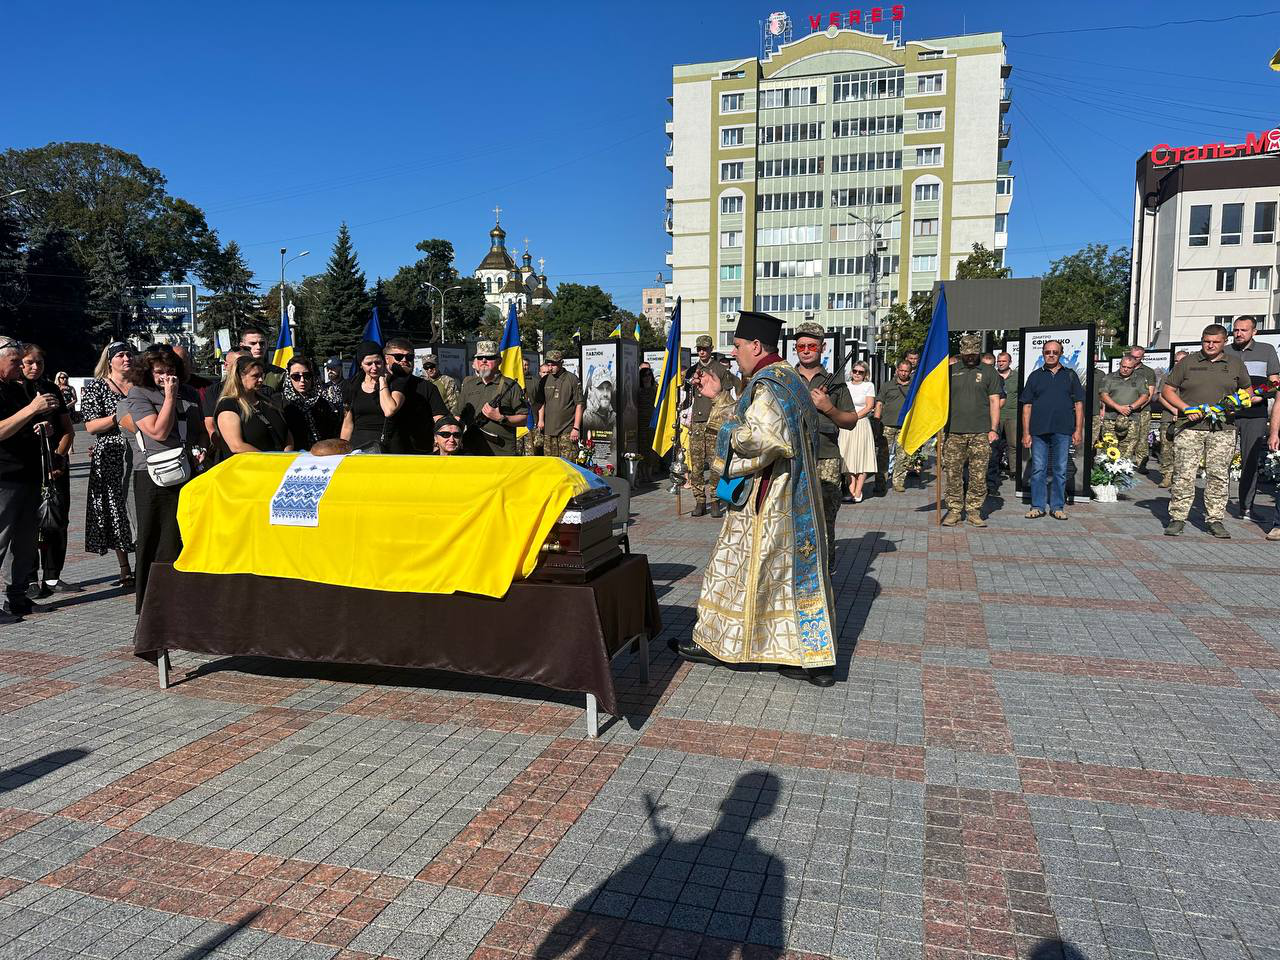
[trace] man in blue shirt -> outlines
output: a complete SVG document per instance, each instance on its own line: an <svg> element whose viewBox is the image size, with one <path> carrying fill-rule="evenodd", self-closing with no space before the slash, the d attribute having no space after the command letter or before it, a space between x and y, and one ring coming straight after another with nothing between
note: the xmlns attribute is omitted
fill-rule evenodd
<svg viewBox="0 0 1280 960"><path fill-rule="evenodd" d="M1084 389L1076 372L1061 363L1063 349L1060 341L1050 340L1043 345L1043 366L1030 374L1019 398L1022 403L1023 444L1033 452L1030 479L1031 508L1025 516L1029 519L1044 517L1047 498L1050 516L1065 521L1065 483L1070 444L1079 446L1083 439L1083 411ZM1053 462L1051 481L1045 479L1049 460Z"/></svg>

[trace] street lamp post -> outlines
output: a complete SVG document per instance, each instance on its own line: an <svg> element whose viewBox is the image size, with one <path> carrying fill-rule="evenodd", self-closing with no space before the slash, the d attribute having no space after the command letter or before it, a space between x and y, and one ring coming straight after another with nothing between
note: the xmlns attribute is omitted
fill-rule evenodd
<svg viewBox="0 0 1280 960"><path fill-rule="evenodd" d="M903 214L901 209L885 218L875 217L865 218L850 212L849 217L864 226L870 235L871 249L870 303L868 309L868 317L869 353L876 353L878 337L877 318L879 303L880 255L881 229Z"/></svg>
<svg viewBox="0 0 1280 960"><path fill-rule="evenodd" d="M462 289L462 285L455 285L442 290L430 282L424 280L422 285L435 291L440 298L441 310L439 336L438 343L443 344L445 340L445 294L453 291Z"/></svg>
<svg viewBox="0 0 1280 960"><path fill-rule="evenodd" d="M292 316L287 317L286 313L284 287L285 289L285 269L287 264L308 255L311 251L304 251L286 261L285 256L288 248L280 247L281 263L280 286L280 306L281 322L289 322L291 339L293 339L294 327Z"/></svg>

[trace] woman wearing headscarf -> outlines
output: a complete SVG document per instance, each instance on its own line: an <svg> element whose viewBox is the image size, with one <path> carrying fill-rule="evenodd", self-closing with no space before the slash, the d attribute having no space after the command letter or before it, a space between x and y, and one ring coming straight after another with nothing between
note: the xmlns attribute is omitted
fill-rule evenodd
<svg viewBox="0 0 1280 960"><path fill-rule="evenodd" d="M237 359L234 374L226 378L215 411L219 442L224 446L224 453L278 452L293 450L293 443L283 413L257 391L266 374L265 363L246 353Z"/></svg>
<svg viewBox="0 0 1280 960"><path fill-rule="evenodd" d="M355 378L347 383L344 393L345 414L341 434L342 439L349 440L353 449L371 452L384 452L393 428L391 420L405 402L403 390L393 389L387 374L381 346L366 340L360 346L355 358Z"/></svg>
<svg viewBox="0 0 1280 960"><path fill-rule="evenodd" d="M81 409L86 431L94 441L91 447L85 530L85 550L100 556L114 549L118 561L119 577L113 584L132 591L135 582L128 555L134 550L134 538L128 511L128 490L133 464L129 437L119 429L122 413L117 413L118 403L124 398L131 386L130 376L134 359L133 347L123 342L114 342L103 349L92 379L85 382L82 390Z"/></svg>
<svg viewBox="0 0 1280 960"><path fill-rule="evenodd" d="M310 450L315 443L339 437L342 427L342 419L319 388L314 364L309 358L298 356L289 360L283 390L283 414L297 450Z"/></svg>

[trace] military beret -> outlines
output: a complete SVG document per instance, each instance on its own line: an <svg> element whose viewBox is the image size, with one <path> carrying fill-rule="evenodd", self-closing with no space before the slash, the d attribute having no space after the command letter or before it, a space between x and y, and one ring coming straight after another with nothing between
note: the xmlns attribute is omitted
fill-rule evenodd
<svg viewBox="0 0 1280 960"><path fill-rule="evenodd" d="M711 337L707 335L702 335L696 338L695 345L695 349L713 349L714 345Z"/></svg>
<svg viewBox="0 0 1280 960"><path fill-rule="evenodd" d="M796 337L806 336L820 340L824 339L826 331L821 324L814 322L804 322L797 326L796 331Z"/></svg>
<svg viewBox="0 0 1280 960"><path fill-rule="evenodd" d="M497 342L489 340L486 340L477 342L475 355L477 358L484 357L499 357L500 353Z"/></svg>
<svg viewBox="0 0 1280 960"><path fill-rule="evenodd" d="M960 337L959 344L959 353L964 354L978 354L982 352L981 338L973 334L967 334Z"/></svg>
<svg viewBox="0 0 1280 960"><path fill-rule="evenodd" d="M560 350L553 350L555 349L546 351L545 361L549 363L563 363L563 352Z"/></svg>

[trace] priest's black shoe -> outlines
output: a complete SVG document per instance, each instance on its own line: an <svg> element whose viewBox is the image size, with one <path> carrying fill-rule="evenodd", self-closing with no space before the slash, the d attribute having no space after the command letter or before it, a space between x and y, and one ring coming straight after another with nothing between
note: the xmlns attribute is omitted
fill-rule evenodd
<svg viewBox="0 0 1280 960"><path fill-rule="evenodd" d="M696 503L691 513L691 517L700 517L706 514L706 503Z"/></svg>
<svg viewBox="0 0 1280 960"><path fill-rule="evenodd" d="M676 655L685 660L713 665L720 665L724 662L709 653L689 638L679 640L672 638L669 642L669 647Z"/></svg>
<svg viewBox="0 0 1280 960"><path fill-rule="evenodd" d="M715 518L721 518L723 515L723 510L721 502L718 500L711 504L711 516Z"/></svg>
<svg viewBox="0 0 1280 960"><path fill-rule="evenodd" d="M803 680L820 687L829 687L835 684L834 667L829 667L808 669L796 666L779 666L778 671L781 675L790 679Z"/></svg>

